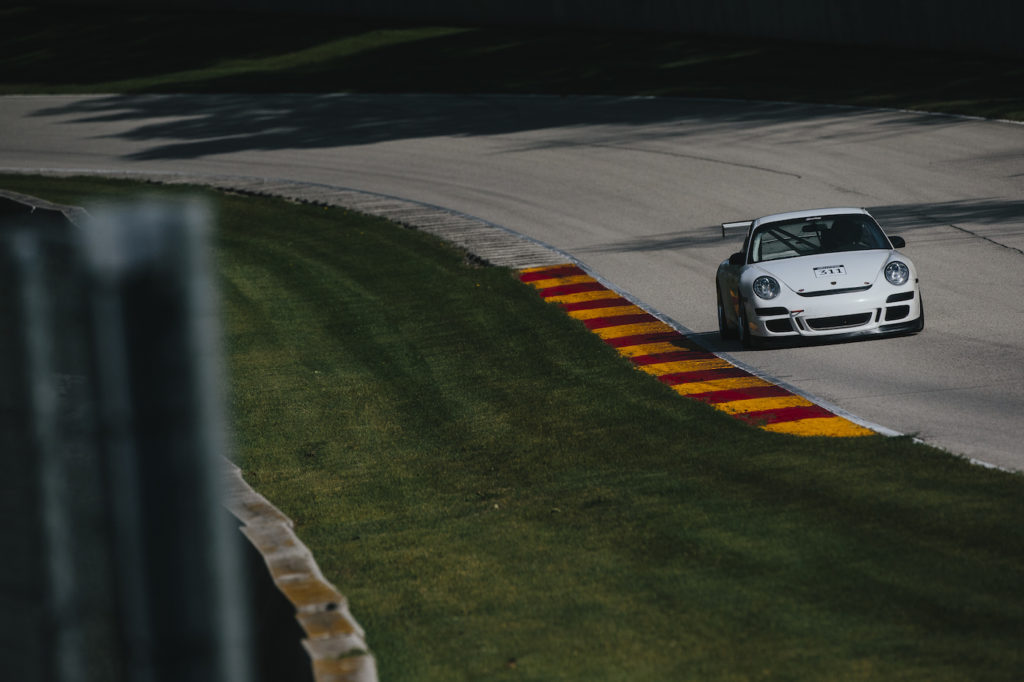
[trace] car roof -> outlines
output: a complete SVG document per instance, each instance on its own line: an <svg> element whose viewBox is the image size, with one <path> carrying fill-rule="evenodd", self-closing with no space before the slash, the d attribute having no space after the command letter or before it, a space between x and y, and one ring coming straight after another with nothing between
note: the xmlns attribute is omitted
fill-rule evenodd
<svg viewBox="0 0 1024 682"><path fill-rule="evenodd" d="M755 220L752 227L763 223L775 222L828 215L857 214L862 215L870 215L864 208L841 207L839 208L824 208L805 210L775 214L761 217Z"/></svg>

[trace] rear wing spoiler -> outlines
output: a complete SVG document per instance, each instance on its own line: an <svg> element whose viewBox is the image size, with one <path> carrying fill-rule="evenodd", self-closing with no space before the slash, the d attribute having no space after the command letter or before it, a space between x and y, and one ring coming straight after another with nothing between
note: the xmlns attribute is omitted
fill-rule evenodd
<svg viewBox="0 0 1024 682"><path fill-rule="evenodd" d="M749 229L753 222L753 220L747 220L743 221L738 221L722 223L721 226L722 234L722 238L725 238L727 230L737 230L741 229L745 230Z"/></svg>

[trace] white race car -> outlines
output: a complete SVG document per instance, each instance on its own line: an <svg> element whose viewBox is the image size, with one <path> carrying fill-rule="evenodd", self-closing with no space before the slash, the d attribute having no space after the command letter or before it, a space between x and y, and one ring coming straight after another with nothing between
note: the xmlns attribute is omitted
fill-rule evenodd
<svg viewBox="0 0 1024 682"><path fill-rule="evenodd" d="M722 224L722 231L746 228L747 234L741 250L719 265L716 276L719 333L723 339L738 337L745 348L757 347L767 340L799 337L835 339L866 334L920 333L925 322L917 272L911 260L894 249L905 247L905 240L897 236L888 237L868 212L858 208L832 208L777 214L752 220Z"/></svg>

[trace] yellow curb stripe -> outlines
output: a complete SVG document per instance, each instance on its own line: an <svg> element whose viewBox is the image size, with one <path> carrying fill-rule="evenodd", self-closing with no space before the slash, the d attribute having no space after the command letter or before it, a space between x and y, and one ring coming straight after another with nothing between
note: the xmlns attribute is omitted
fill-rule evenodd
<svg viewBox="0 0 1024 682"><path fill-rule="evenodd" d="M765 411L790 407L800 407L813 406L811 402L802 397L795 395L788 396L740 400L714 404L713 407L729 414L741 414Z"/></svg>
<svg viewBox="0 0 1024 682"><path fill-rule="evenodd" d="M668 325L661 322L649 322L627 325L622 325L591 330L602 339L610 339L634 335L665 332L670 332L675 331Z"/></svg>
<svg viewBox="0 0 1024 682"><path fill-rule="evenodd" d="M662 342L642 344L618 348L619 353L626 357L637 357L647 355L652 355L663 353L694 350L681 341L679 342Z"/></svg>
<svg viewBox="0 0 1024 682"><path fill-rule="evenodd" d="M538 266L531 267L518 270L520 275L552 270L555 270L567 267L570 267L574 264L568 263L563 263L564 264Z"/></svg>
<svg viewBox="0 0 1024 682"><path fill-rule="evenodd" d="M599 318L610 318L623 315L632 315L645 313L646 311L634 305L628 305L603 308L572 311L568 311L568 315L579 320L585 320Z"/></svg>
<svg viewBox="0 0 1024 682"><path fill-rule="evenodd" d="M671 386L674 391L685 396L696 394L735 389L775 385L754 376L749 376L698 382L684 383Z"/></svg>
<svg viewBox="0 0 1024 682"><path fill-rule="evenodd" d="M537 289L543 289L566 285L586 283L592 283L597 282L593 277L586 275L571 275L573 276L559 277L528 282L528 284Z"/></svg>
<svg viewBox="0 0 1024 682"><path fill-rule="evenodd" d="M817 418L775 423L763 426L764 430L801 436L859 437L877 435L874 431L858 425L844 418L836 416L837 417Z"/></svg>
<svg viewBox="0 0 1024 682"><path fill-rule="evenodd" d="M561 303L575 303L606 299L617 299L622 297L612 290L601 290L599 291L584 292L546 297L544 300L548 302Z"/></svg>
<svg viewBox="0 0 1024 682"><path fill-rule="evenodd" d="M639 366L638 369L655 376L696 371L701 371L711 369L722 369L734 367L731 364L724 360L717 358L712 359L704 359L677 361Z"/></svg>

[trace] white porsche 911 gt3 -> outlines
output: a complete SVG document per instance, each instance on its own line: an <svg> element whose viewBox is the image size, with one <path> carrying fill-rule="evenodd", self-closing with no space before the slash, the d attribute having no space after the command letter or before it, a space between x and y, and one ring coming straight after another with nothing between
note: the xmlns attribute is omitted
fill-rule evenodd
<svg viewBox="0 0 1024 682"><path fill-rule="evenodd" d="M758 347L766 340L799 337L835 339L866 334L914 333L923 330L924 316L917 271L911 260L895 249L905 247L905 239L886 235L867 211L857 208L832 208L776 214L752 220L722 224L723 237L728 229L748 229L742 249L720 264L716 274L716 287L719 331L722 338L739 338L745 348Z"/></svg>

